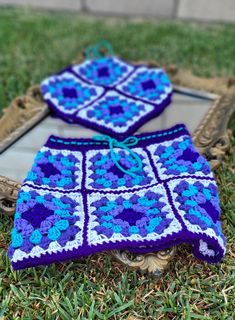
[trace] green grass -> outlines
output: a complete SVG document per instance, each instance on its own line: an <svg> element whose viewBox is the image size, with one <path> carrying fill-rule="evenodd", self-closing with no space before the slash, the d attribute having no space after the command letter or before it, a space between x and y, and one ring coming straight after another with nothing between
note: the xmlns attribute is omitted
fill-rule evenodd
<svg viewBox="0 0 235 320"><path fill-rule="evenodd" d="M60 319L64 320L77 319L181 319L189 320L193 319L232 320L235 316L234 306L235 296L235 275L234 264L235 252L234 237L235 223L234 219L235 203L235 173L234 157L235 143L230 155L226 156L224 163L216 173L221 195L223 230L228 240L227 253L223 262L217 265L209 265L196 260L191 254L189 248L181 247L173 262L171 270L159 281L153 280L126 269L115 262L107 255L99 255L71 263L53 265L43 268L35 268L27 271L13 272L6 256L6 249L10 240L10 225L8 217L1 216L0 223L0 319ZM29 85L40 82L45 76L66 66L77 54L83 48L104 38L112 43L115 51L125 59L153 59L165 63L173 63L178 66L190 68L200 75L218 75L231 76L235 74L235 44L235 25L207 25L178 22L155 22L133 23L117 20L87 19L68 13L60 13L54 14L27 10L1 9L0 9L0 106L7 106L16 95L23 94ZM231 118L230 128L235 131L235 118Z"/></svg>

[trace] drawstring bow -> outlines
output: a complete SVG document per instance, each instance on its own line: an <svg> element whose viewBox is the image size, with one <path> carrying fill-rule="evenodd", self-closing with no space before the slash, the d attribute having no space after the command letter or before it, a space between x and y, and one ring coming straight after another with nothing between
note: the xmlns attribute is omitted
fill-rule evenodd
<svg viewBox="0 0 235 320"><path fill-rule="evenodd" d="M136 172L141 171L142 169L142 163L141 159L138 154L128 147L130 147L134 146L138 143L139 139L133 136L129 137L122 141L119 141L106 135L97 135L99 136L94 136L93 139L96 140L107 141L109 145L112 160L119 169L120 170L125 173L132 176L136 176ZM129 170L125 169L118 161L116 153L114 149L115 148L119 148L127 151L135 161L136 162L136 166L131 167Z"/></svg>

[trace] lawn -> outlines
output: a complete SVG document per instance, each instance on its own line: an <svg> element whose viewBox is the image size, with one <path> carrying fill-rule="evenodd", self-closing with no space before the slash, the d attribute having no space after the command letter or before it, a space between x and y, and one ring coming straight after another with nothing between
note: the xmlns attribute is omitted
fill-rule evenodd
<svg viewBox="0 0 235 320"><path fill-rule="evenodd" d="M144 319L210 319L231 320L235 318L234 302L235 298L235 270L234 266L235 250L235 200L235 164L234 160L235 142L230 153L225 159L224 164L216 171L216 178L220 188L222 212L223 229L228 241L227 253L223 262L217 265L208 265L194 258L187 247L179 248L170 271L158 281L128 270L115 262L108 255L98 255L83 260L24 271L13 272L5 253L10 240L10 226L13 221L2 215L0 222L0 319L47 319L51 320L56 319L68 320L73 319L127 319L131 320ZM0 8L0 109L8 105L13 98L22 93L32 84L39 83L43 77L66 66L84 47L105 38L113 44L114 51L125 59L137 60L146 59L156 60L164 64L173 63L178 66L190 68L197 74L205 76L231 76L235 74L235 25L209 25L184 22L166 22L162 21L142 22L131 22L126 20L108 19L95 19L68 13L51 13L19 9L4 9ZM230 128L235 131L235 116L230 121Z"/></svg>

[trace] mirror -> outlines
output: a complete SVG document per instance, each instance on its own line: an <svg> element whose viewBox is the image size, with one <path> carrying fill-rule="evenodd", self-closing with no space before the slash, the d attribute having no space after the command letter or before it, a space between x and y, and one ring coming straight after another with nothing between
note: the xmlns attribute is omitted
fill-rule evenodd
<svg viewBox="0 0 235 320"><path fill-rule="evenodd" d="M80 137L90 137L98 133L79 125L74 125L68 124L59 119L53 118L51 116L47 116L44 120L40 121L35 127L26 133L0 155L0 174L21 183L26 176L32 165L36 153L45 142L51 134L66 137L76 138ZM148 132L160 130L168 128L178 123L185 123L192 134L193 134L214 104L216 100L219 96L191 89L175 86L172 103L165 110L160 116L148 122L139 129L138 132Z"/></svg>

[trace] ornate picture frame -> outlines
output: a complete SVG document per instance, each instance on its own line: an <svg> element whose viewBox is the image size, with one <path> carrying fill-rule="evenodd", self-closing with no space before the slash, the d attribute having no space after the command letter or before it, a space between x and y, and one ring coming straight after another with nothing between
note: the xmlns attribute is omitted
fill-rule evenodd
<svg viewBox="0 0 235 320"><path fill-rule="evenodd" d="M203 78L193 75L190 71L179 69L173 66L164 66L169 75L174 85L174 90L183 90L189 95L197 95L201 91L203 96L214 101L193 134L193 139L196 146L201 153L207 157L211 164L212 168L217 168L221 162L230 145L230 133L228 129L228 123L235 109L235 79L231 78L213 78L209 79ZM4 114L0 120L0 154L30 129L49 114L49 109L42 99L39 86L33 86L28 90L24 96L16 98L4 112ZM176 251L175 247L166 250L142 255L132 255L124 251L114 251L110 252L118 261L131 268L145 272L158 277L168 266ZM10 216L14 214L18 191L21 184L6 177L0 175L0 211ZM159 67L156 62L142 62L135 62L144 64L150 67ZM81 62L80 56L74 62Z"/></svg>

